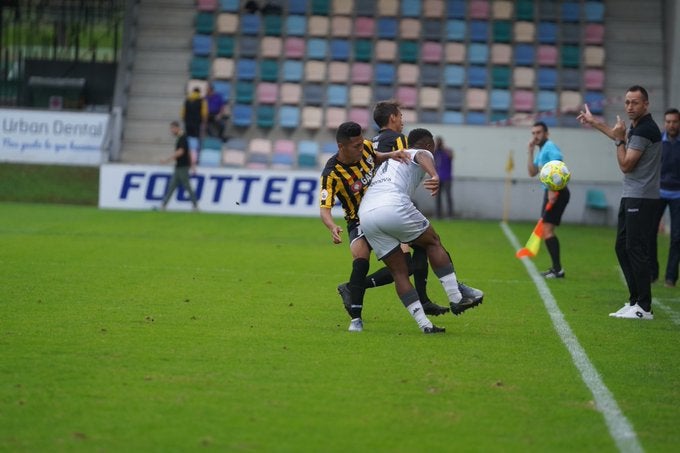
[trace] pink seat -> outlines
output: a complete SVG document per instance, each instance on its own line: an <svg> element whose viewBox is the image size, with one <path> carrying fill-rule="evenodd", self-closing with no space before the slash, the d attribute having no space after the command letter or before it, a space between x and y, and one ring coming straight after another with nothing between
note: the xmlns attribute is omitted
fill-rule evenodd
<svg viewBox="0 0 680 453"><path fill-rule="evenodd" d="M285 40L284 48L285 56L288 58L299 59L303 57L305 52L305 43L304 39L295 37L290 37Z"/></svg>
<svg viewBox="0 0 680 453"><path fill-rule="evenodd" d="M409 86L399 86L397 90L396 98L403 106L409 108L413 108L417 106L418 98L417 88Z"/></svg>
<svg viewBox="0 0 680 453"><path fill-rule="evenodd" d="M295 150L296 146L294 141L286 139L279 139L274 142L274 153L280 154L293 155L295 154Z"/></svg>
<svg viewBox="0 0 680 453"><path fill-rule="evenodd" d="M439 63L442 61L443 51L441 43L428 41L423 44L422 49L422 61L429 63Z"/></svg>
<svg viewBox="0 0 680 453"><path fill-rule="evenodd" d="M354 63L351 68L351 79L353 83L370 84L372 81L373 76L372 65L368 63Z"/></svg>
<svg viewBox="0 0 680 453"><path fill-rule="evenodd" d="M374 36L375 30L375 22L373 18L367 17L357 17L354 22L354 32L355 36L363 38L370 38Z"/></svg>
<svg viewBox="0 0 680 453"><path fill-rule="evenodd" d="M600 69L586 69L584 75L584 82L587 89L602 90L604 87L604 71Z"/></svg>
<svg viewBox="0 0 680 453"><path fill-rule="evenodd" d="M217 0L197 0L197 9L200 11L205 11L214 12L217 8Z"/></svg>
<svg viewBox="0 0 680 453"><path fill-rule="evenodd" d="M591 23L586 25L585 30L585 43L588 44L602 45L604 41L604 25L600 24Z"/></svg>
<svg viewBox="0 0 680 453"><path fill-rule="evenodd" d="M256 91L257 95L257 99L260 104L276 104L278 97L278 89L279 85L275 83L260 82L257 86Z"/></svg>
<svg viewBox="0 0 680 453"><path fill-rule="evenodd" d="M534 108L534 95L533 91L525 90L515 90L513 94L513 102L515 111L520 112L532 112Z"/></svg>
<svg viewBox="0 0 680 453"><path fill-rule="evenodd" d="M490 6L488 0L472 0L469 7L469 14L472 19L485 19L489 17Z"/></svg>
<svg viewBox="0 0 680 453"><path fill-rule="evenodd" d="M557 47L548 45L542 45L538 47L537 56L537 61L540 66L556 66L558 59L558 54Z"/></svg>
<svg viewBox="0 0 680 453"><path fill-rule="evenodd" d="M369 127L369 111L365 108L353 108L349 110L348 120L355 122L362 126L363 130Z"/></svg>

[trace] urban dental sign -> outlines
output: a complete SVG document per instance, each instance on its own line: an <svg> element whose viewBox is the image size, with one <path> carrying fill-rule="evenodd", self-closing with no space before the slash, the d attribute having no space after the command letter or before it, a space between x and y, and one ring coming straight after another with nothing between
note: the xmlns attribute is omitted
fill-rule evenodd
<svg viewBox="0 0 680 453"><path fill-rule="evenodd" d="M0 109L0 162L49 163L87 165L100 165L104 160L105 153L103 149L107 135L109 115L104 113L59 112L53 111L39 111L16 109Z"/></svg>

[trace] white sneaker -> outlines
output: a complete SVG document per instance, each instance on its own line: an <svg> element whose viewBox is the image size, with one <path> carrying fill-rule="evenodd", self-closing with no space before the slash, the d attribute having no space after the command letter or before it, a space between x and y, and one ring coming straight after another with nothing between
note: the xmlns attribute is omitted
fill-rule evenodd
<svg viewBox="0 0 680 453"><path fill-rule="evenodd" d="M616 317L619 318L632 319L637 319L652 320L654 319L652 310L648 312L644 310L637 304L631 306L628 310Z"/></svg>
<svg viewBox="0 0 680 453"><path fill-rule="evenodd" d="M628 303L626 303L622 308L615 312L608 315L611 317L618 317L622 314L628 311L631 307L632 306Z"/></svg>
<svg viewBox="0 0 680 453"><path fill-rule="evenodd" d="M351 332L359 332L363 331L363 323L361 318L356 318L351 320L348 330Z"/></svg>

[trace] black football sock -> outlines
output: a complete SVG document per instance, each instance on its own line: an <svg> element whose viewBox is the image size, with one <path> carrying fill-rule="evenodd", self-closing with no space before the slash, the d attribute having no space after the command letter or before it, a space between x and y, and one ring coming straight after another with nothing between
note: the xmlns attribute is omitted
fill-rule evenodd
<svg viewBox="0 0 680 453"><path fill-rule="evenodd" d="M391 273L387 267L383 267L377 271L367 277L364 284L365 288L371 288L375 287L382 286L393 283L394 281Z"/></svg>
<svg viewBox="0 0 680 453"><path fill-rule="evenodd" d="M560 258L560 247L558 238L555 235L545 240L545 244L548 251L551 257L553 270L558 271L562 270Z"/></svg>
<svg viewBox="0 0 680 453"><path fill-rule="evenodd" d="M430 301L426 291L428 273L429 269L428 265L427 256L425 249L420 247L414 246L412 259L413 265L413 269L414 285L418 293L421 304Z"/></svg>
<svg viewBox="0 0 680 453"><path fill-rule="evenodd" d="M348 286L352 298L351 314L352 318L361 318L365 288L364 284L369 268L369 261L362 258L358 258L353 261L351 274Z"/></svg>

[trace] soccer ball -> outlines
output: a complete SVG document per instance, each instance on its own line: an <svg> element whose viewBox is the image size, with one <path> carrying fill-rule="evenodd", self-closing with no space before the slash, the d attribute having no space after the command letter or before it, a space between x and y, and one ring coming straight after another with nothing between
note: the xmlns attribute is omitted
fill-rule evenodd
<svg viewBox="0 0 680 453"><path fill-rule="evenodd" d="M555 160L546 163L540 171L539 176L540 181L550 190L554 191L558 191L565 188L570 178L570 171L563 161Z"/></svg>

